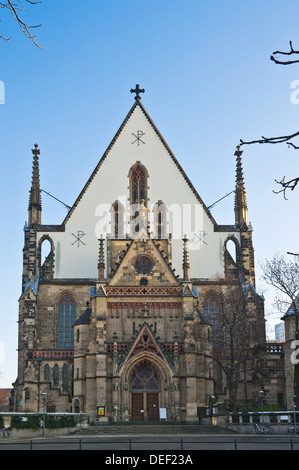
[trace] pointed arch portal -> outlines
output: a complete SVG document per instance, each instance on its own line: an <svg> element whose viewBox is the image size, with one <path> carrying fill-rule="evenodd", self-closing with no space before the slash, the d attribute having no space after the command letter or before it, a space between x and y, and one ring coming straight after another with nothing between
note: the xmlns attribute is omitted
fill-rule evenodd
<svg viewBox="0 0 299 470"><path fill-rule="evenodd" d="M130 385L132 418L133 421L141 421L145 420L150 421L159 421L159 394L161 387L161 373L153 362L147 359L144 359L136 364L131 371L129 378Z"/></svg>

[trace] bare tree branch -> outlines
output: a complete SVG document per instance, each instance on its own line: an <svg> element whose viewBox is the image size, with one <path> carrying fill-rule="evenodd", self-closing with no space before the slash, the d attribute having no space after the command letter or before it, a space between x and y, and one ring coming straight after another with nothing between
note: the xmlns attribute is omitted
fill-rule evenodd
<svg viewBox="0 0 299 470"><path fill-rule="evenodd" d="M287 199L285 195L286 190L290 189L293 191L299 182L299 177L293 179L289 181L285 182L285 177L280 181L274 180L283 187L282 188L280 191L272 191L276 194L283 192L284 198L286 201Z"/></svg>
<svg viewBox="0 0 299 470"><path fill-rule="evenodd" d="M299 131L295 132L295 133L287 135L276 137L271 137L269 138L262 136L261 139L250 141L244 141L240 138L240 146L245 145L258 144L274 144L287 143L288 146L296 150L299 150L299 146L295 145L291 140L299 136ZM299 59L297 60L282 61L274 57L276 55L290 56L294 55L299 54L299 51L294 50L292 43L290 40L290 52L280 51L275 51L270 58L273 61L277 64L287 65L297 63L299 63ZM280 181L275 180L277 184L281 184L282 189L278 191L272 191L276 194L283 192L284 199L287 200L286 195L286 191L290 189L293 191L297 185L299 181L299 177L290 180L285 183L285 177Z"/></svg>
<svg viewBox="0 0 299 470"><path fill-rule="evenodd" d="M14 3L13 4L11 0L7 0L7 2L0 2L0 8L7 9L9 10L12 16L18 23L23 33L38 47L42 50L42 46L37 43L36 38L31 32L32 29L40 27L42 25L29 26L22 20L20 16L20 12L28 11L24 5L21 0L17 0L18 3ZM41 1L25 0L28 4L35 5L42 2ZM7 42L12 38L7 38L0 34L0 38Z"/></svg>
<svg viewBox="0 0 299 470"><path fill-rule="evenodd" d="M240 140L240 145L247 145L259 143L260 144L266 144L264 143L271 144L275 144L282 143L286 142L287 144L292 146L296 149L298 149L299 147L297 147L293 144L289 142L288 141L298 136L299 136L299 131L296 132L285 136L273 137L268 138L263 136L259 140L249 141L246 142L241 139Z"/></svg>
<svg viewBox="0 0 299 470"><path fill-rule="evenodd" d="M294 54L299 54L299 51L295 51L293 48L292 41L290 41L290 52L278 51L273 52L273 55L269 58L277 64L284 65L288 65L292 64L297 63L299 62L299 59L295 60L283 61L276 58L274 56L278 54L282 55L286 55L290 56Z"/></svg>

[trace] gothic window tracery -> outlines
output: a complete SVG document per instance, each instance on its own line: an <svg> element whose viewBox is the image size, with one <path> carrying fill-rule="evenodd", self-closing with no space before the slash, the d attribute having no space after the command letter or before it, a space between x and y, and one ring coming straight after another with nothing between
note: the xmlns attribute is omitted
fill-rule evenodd
<svg viewBox="0 0 299 470"><path fill-rule="evenodd" d="M158 391L160 387L160 379L159 374L155 367L153 363L147 360L145 360L138 363L134 368L131 373L130 381L131 385L131 391L146 391L150 390L154 391Z"/></svg>
<svg viewBox="0 0 299 470"><path fill-rule="evenodd" d="M219 347L221 344L220 340L222 335L220 317L221 312L220 309L220 305L218 299L211 293L205 297L202 307L202 312L205 319L206 320L211 323L212 327L212 338L214 347Z"/></svg>
<svg viewBox="0 0 299 470"><path fill-rule="evenodd" d="M131 168L130 173L130 198L131 204L141 204L143 199L145 202L145 206L147 203L147 172L145 168L142 164L138 163Z"/></svg>
<svg viewBox="0 0 299 470"><path fill-rule="evenodd" d="M74 349L74 331L73 326L76 320L76 303L73 297L67 294L62 297L59 302L58 315L58 328L59 332L58 337L58 345L59 349Z"/></svg>

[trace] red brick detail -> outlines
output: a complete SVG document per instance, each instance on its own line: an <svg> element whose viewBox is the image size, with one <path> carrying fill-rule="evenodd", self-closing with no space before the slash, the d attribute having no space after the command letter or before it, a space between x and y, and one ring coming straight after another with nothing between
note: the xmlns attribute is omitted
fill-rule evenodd
<svg viewBox="0 0 299 470"><path fill-rule="evenodd" d="M124 287L117 287L111 286L106 288L106 292L108 296L178 296L182 297L182 288L177 286L171 287L142 286Z"/></svg>
<svg viewBox="0 0 299 470"><path fill-rule="evenodd" d="M48 351L35 351L29 352L29 354L30 358L35 359L60 360L67 359L73 359L74 355L74 351L64 350L50 350L52 351L46 350Z"/></svg>
<svg viewBox="0 0 299 470"><path fill-rule="evenodd" d="M118 310L125 309L139 310L144 309L144 302L108 302L107 305L109 309L114 309ZM182 309L182 303L180 302L147 302L146 307L151 310L166 309L178 310Z"/></svg>

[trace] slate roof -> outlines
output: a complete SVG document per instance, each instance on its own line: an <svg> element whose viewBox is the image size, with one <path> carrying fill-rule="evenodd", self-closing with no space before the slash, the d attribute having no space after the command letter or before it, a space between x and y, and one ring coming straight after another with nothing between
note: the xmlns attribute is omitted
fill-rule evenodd
<svg viewBox="0 0 299 470"><path fill-rule="evenodd" d="M92 313L92 309L88 307L81 315L76 321L74 324L74 326L86 324L89 324L91 315Z"/></svg>
<svg viewBox="0 0 299 470"><path fill-rule="evenodd" d="M287 316L293 315L295 314L294 307L293 303L291 303L289 307L282 318L282 319ZM299 313L299 294L298 294L295 300L296 306Z"/></svg>

